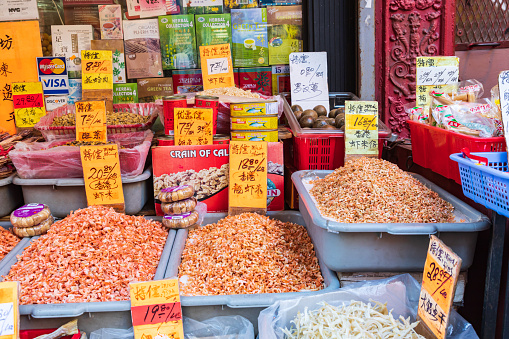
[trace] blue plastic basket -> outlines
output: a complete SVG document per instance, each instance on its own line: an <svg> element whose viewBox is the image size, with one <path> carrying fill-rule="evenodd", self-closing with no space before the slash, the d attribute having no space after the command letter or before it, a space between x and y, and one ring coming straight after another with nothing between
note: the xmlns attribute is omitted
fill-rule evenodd
<svg viewBox="0 0 509 339"><path fill-rule="evenodd" d="M451 160L458 162L463 194L478 203L482 204L487 207L506 217L509 217L509 185L508 160L508 156L506 152L481 152L477 153L472 153L473 156L487 158L487 165L479 165L478 161L465 157L462 152L450 155Z"/></svg>

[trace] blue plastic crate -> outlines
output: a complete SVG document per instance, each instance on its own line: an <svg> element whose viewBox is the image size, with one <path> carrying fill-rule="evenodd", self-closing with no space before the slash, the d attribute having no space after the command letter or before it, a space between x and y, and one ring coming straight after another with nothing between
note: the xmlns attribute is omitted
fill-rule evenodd
<svg viewBox="0 0 509 339"><path fill-rule="evenodd" d="M480 152L471 154L475 156L487 158L487 165L479 165L478 161L473 160L464 156L462 152L450 155L451 160L458 162L462 187L464 195L478 203L487 207L506 217L509 217L509 185L508 160L508 156L506 152Z"/></svg>

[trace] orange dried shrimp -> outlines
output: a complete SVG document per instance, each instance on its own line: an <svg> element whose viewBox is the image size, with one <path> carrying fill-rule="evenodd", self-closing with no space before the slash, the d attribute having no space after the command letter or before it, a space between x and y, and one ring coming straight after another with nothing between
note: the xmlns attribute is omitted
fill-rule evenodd
<svg viewBox="0 0 509 339"><path fill-rule="evenodd" d="M54 223L47 234L34 241L23 253L5 278L6 281L19 281L21 285L21 304L40 304L129 300L129 282L153 280L168 233L161 223L115 212L111 207L92 206L74 212L64 219Z"/></svg>
<svg viewBox="0 0 509 339"><path fill-rule="evenodd" d="M183 295L213 295L236 294L278 293L319 290L323 288L323 279L314 249L306 230L303 226L292 223L279 221L253 213L245 213L240 215L227 217L213 224L189 231L179 270L180 287Z"/></svg>
<svg viewBox="0 0 509 339"><path fill-rule="evenodd" d="M0 260L1 260L19 243L20 239L8 231L1 227L0 228Z"/></svg>

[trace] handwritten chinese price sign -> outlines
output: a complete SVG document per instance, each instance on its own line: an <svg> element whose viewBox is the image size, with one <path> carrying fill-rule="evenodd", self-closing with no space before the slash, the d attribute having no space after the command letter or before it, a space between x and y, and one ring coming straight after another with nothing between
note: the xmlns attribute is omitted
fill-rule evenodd
<svg viewBox="0 0 509 339"><path fill-rule="evenodd" d="M76 140L81 141L94 141L107 142L106 110L104 101L103 101L80 101L75 103L76 117Z"/></svg>
<svg viewBox="0 0 509 339"><path fill-rule="evenodd" d="M16 126L21 127L33 127L46 113L44 102L42 83L40 82L26 82L22 83L11 83L12 91L12 96L14 107Z"/></svg>
<svg viewBox="0 0 509 339"><path fill-rule="evenodd" d="M93 90L104 89L113 90L113 76L112 55L112 51L96 50L84 50L81 52L82 58L82 90Z"/></svg>
<svg viewBox="0 0 509 339"><path fill-rule="evenodd" d="M213 109L201 108L175 108L174 111L175 126L174 130L175 136L175 143L180 146L187 145L209 145L213 144L212 123Z"/></svg>
<svg viewBox="0 0 509 339"><path fill-rule="evenodd" d="M80 146L81 159L84 177L87 200L89 206L94 205L124 205L124 198L122 186L118 147L116 144L106 144L108 145Z"/></svg>
<svg viewBox="0 0 509 339"><path fill-rule="evenodd" d="M138 339L153 339L165 336L169 338L180 339L184 339L178 279L168 279L130 284L131 309L135 338Z"/></svg>
<svg viewBox="0 0 509 339"><path fill-rule="evenodd" d="M203 86L205 90L209 89L235 86L233 71L231 51L229 44L219 44L221 45L201 46L200 47L201 66L203 78Z"/></svg>
<svg viewBox="0 0 509 339"><path fill-rule="evenodd" d="M462 261L460 257L436 237L432 235L429 246L424 270L423 279L418 310L418 315L421 319L434 334L438 338L445 339L449 318L449 314L453 299Z"/></svg>
<svg viewBox="0 0 509 339"><path fill-rule="evenodd" d="M452 57L446 57L441 56L437 57L416 57L416 106L424 107L431 105L431 100L429 94L430 90L444 87L445 85L457 83L459 74L459 58L451 56Z"/></svg>
<svg viewBox="0 0 509 339"><path fill-rule="evenodd" d="M503 126L504 131L509 131L509 71L504 71L499 74L498 82L499 86L500 108L501 106ZM509 141L509 132L505 132L506 145Z"/></svg>
<svg viewBox="0 0 509 339"><path fill-rule="evenodd" d="M311 109L318 105L323 105L329 112L329 95L327 75L327 52L300 52L298 53L291 53L289 57L290 67L291 96L292 100L292 105L299 105L304 109Z"/></svg>
<svg viewBox="0 0 509 339"><path fill-rule="evenodd" d="M230 141L229 178L229 214L236 214L237 211L242 212L246 212L246 208L252 211L266 211L267 203L267 142L243 141Z"/></svg>
<svg viewBox="0 0 509 339"><path fill-rule="evenodd" d="M378 102L374 101L345 101L345 155L355 155L359 154L366 155L379 155L378 144Z"/></svg>
<svg viewBox="0 0 509 339"><path fill-rule="evenodd" d="M0 339L14 339L19 338L19 282L0 282Z"/></svg>

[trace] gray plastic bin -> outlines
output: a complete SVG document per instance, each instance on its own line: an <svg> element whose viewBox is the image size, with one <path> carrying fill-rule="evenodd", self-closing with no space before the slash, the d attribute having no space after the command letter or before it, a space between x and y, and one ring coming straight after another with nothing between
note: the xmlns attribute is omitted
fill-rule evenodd
<svg viewBox="0 0 509 339"><path fill-rule="evenodd" d="M257 333L257 321L260 311L271 305L277 300L296 298L300 296L313 295L321 294L339 289L339 282L335 273L328 269L323 264L323 260L317 251L317 255L325 285L324 290L309 292L276 293L258 294L227 295L213 296L181 296L181 302L183 315L199 321L206 320L212 316L237 315L245 317L255 325L255 333ZM181 257L188 234L188 230L179 230L177 234L166 273L165 278L177 277L178 273L178 268L181 262ZM283 211L279 212L268 212L267 216L284 221L304 225L304 220L299 212L295 211ZM203 221L203 225L214 223L226 216L226 213L208 213Z"/></svg>
<svg viewBox="0 0 509 339"><path fill-rule="evenodd" d="M26 238L22 238L18 244L0 261L0 269L9 263L11 259L9 258L14 258L16 257L16 253L23 250L28 244L31 238L27 237ZM7 230L9 230L13 227L11 223L7 221L3 222L0 222L0 227L2 227Z"/></svg>
<svg viewBox="0 0 509 339"><path fill-rule="evenodd" d="M21 325L22 329L51 328L57 328L68 320L79 317L80 329L88 333L94 330L107 327L118 328L127 328L132 327L130 308L130 300L125 301L53 304L42 304L20 305ZM154 280L159 280L164 278L164 274L170 258L171 251L177 232L174 230L170 230L155 274ZM0 268L0 276L4 276L8 274L12 265L17 262L16 255L21 255L24 249L29 246L28 240L23 246L19 246L4 259ZM34 241L40 237L32 237L29 241ZM151 217L145 217L148 219L158 219Z"/></svg>
<svg viewBox="0 0 509 339"><path fill-rule="evenodd" d="M462 259L462 270L468 269L472 263L475 250L478 232L491 228L487 217L452 195L419 175L410 174L429 188L438 193L440 197L453 205L456 223L418 223L410 224L396 223L392 224L372 223L362 223L354 224L334 222L322 217L317 207L312 200L302 181L303 175L312 172L321 179L333 171L316 171L296 171L292 176L292 180L299 194L299 208L305 220L311 238L316 246L317 252L321 254L327 267L335 271L344 272L422 272L429 243L429 235L435 234L457 253Z"/></svg>
<svg viewBox="0 0 509 339"><path fill-rule="evenodd" d="M13 184L13 178L17 175L13 174L6 178L0 180L0 217L8 215L15 209L23 205L23 198L22 193L20 187Z"/></svg>
<svg viewBox="0 0 509 339"><path fill-rule="evenodd" d="M87 202L83 178L42 179L22 179L17 176L13 180L14 184L22 187L25 204L34 203L40 203L48 205L54 217L64 218L72 211L87 207ZM125 202L125 210L126 214L136 214L141 210L147 201L151 183L149 179L151 175L151 169L146 169L141 175L127 179L122 179L122 184Z"/></svg>

